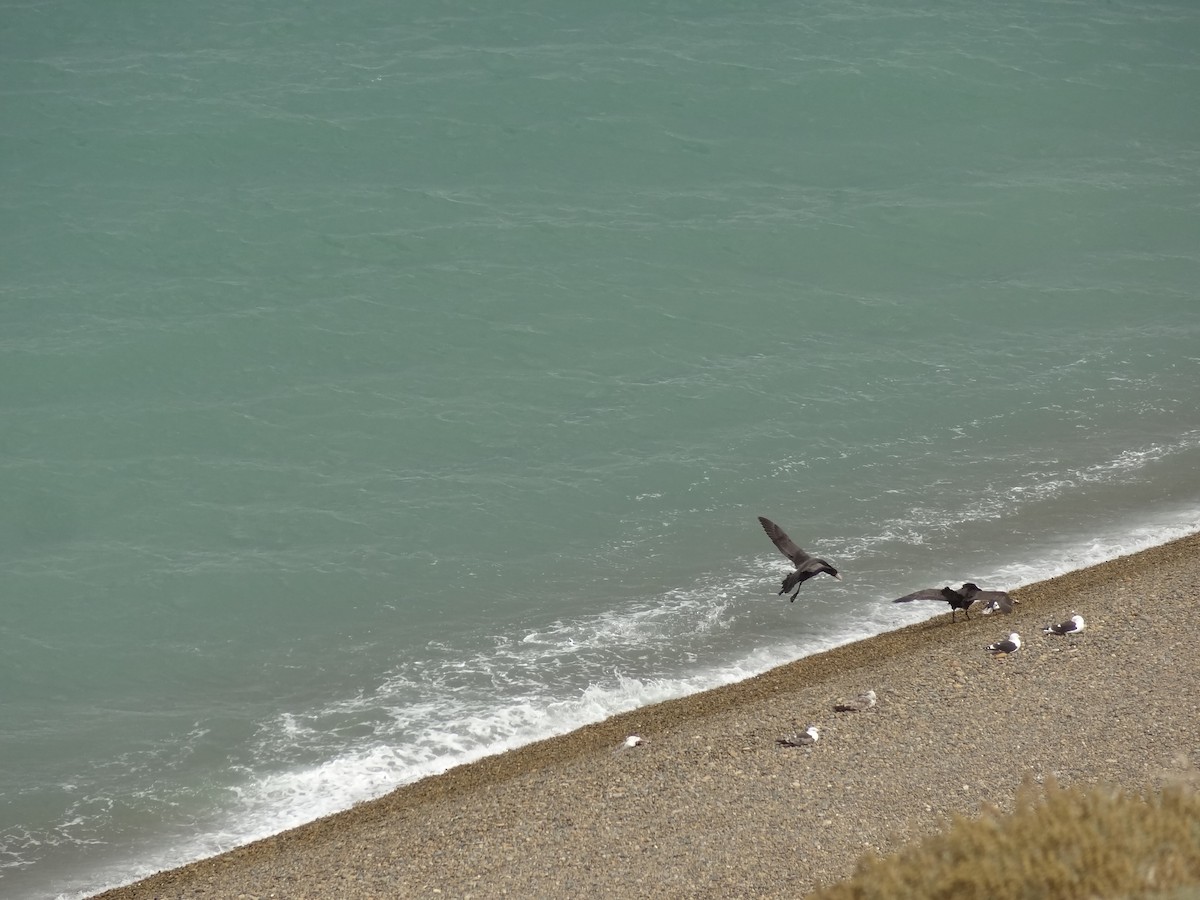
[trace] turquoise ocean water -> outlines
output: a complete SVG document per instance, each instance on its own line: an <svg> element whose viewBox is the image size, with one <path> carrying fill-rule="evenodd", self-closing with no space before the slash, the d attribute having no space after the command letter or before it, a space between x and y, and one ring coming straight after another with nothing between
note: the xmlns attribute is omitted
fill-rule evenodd
<svg viewBox="0 0 1200 900"><path fill-rule="evenodd" d="M427 774L648 703L739 679L799 656L944 611L887 602L913 589L970 579L1008 588L1200 529L1200 8L1190 1L962 0L550 4L536 2L126 3L32 0L0 5L0 228L0 894L9 898L77 897L313 819ZM774 595L786 567L754 521L762 513L845 573L807 583L795 605Z"/></svg>

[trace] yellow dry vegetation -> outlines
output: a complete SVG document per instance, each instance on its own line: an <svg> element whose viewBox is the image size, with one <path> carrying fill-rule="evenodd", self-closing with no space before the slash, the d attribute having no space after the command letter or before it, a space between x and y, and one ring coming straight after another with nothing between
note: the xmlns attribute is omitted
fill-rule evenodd
<svg viewBox="0 0 1200 900"><path fill-rule="evenodd" d="M1200 796L1187 783L1175 783L1148 798L1100 788L1060 788L1052 780L1040 790L1027 781L1011 815L986 810L980 818L956 817L946 830L888 857L864 856L854 877L811 894L810 900L966 900L979 897L994 900L1070 900L1077 898L1153 898L1160 900L1200 899Z"/></svg>

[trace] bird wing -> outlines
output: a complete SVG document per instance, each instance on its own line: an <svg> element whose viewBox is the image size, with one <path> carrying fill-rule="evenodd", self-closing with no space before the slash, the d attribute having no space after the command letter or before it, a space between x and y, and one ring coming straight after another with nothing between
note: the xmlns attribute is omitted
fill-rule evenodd
<svg viewBox="0 0 1200 900"><path fill-rule="evenodd" d="M978 591L974 596L975 601L998 610L1003 613L1011 613L1013 610L1013 602L1010 597L1006 592L998 591Z"/></svg>
<svg viewBox="0 0 1200 900"><path fill-rule="evenodd" d="M935 588L919 590L903 596L892 601L894 603L905 603L917 600L935 600L948 602L948 599L943 592L943 589Z"/></svg>
<svg viewBox="0 0 1200 900"><path fill-rule="evenodd" d="M767 535L781 552L785 556L799 566L811 559L809 554L793 542L787 534L776 524L767 518L760 516L758 518L763 529Z"/></svg>

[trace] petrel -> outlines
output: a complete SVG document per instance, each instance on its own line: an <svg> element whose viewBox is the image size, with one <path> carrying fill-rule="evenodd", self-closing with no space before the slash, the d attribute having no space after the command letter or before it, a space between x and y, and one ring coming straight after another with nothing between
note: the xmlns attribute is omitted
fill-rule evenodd
<svg viewBox="0 0 1200 900"><path fill-rule="evenodd" d="M852 700L840 700L834 704L833 709L839 712L856 712L874 707L877 703L877 693L873 690L868 690Z"/></svg>
<svg viewBox="0 0 1200 900"><path fill-rule="evenodd" d="M789 599L794 602L802 583L820 573L825 573L836 579L841 580L837 570L825 560L812 556L795 544L779 526L767 518L759 516L758 519L765 532L775 545L796 567L795 571L788 574L783 581L779 596L795 589Z"/></svg>
<svg viewBox="0 0 1200 900"><path fill-rule="evenodd" d="M968 607L975 601L975 596L966 594L966 588L975 585L964 585L963 590L957 591L947 586L939 589L933 588L920 590L895 599L892 603L906 603L915 600L932 600L948 602L952 610L952 622L958 609L962 609L966 618L969 619Z"/></svg>
<svg viewBox="0 0 1200 900"><path fill-rule="evenodd" d="M985 591L981 589L974 583L965 583L962 588L963 595L970 598L971 602L979 602L984 604L981 615L989 615L995 612L1007 614L1012 612L1015 605L1020 602L1006 592L1000 591Z"/></svg>
<svg viewBox="0 0 1200 900"><path fill-rule="evenodd" d="M816 743L820 738L819 731L815 725L809 725L805 730L794 735L788 738L780 738L776 739L776 743L782 746L793 747L809 747Z"/></svg>
<svg viewBox="0 0 1200 900"><path fill-rule="evenodd" d="M1006 656L1019 650L1022 645L1020 635L1014 632L1009 635L1007 640L999 641L989 645L986 649L996 655L1002 655Z"/></svg>
<svg viewBox="0 0 1200 900"><path fill-rule="evenodd" d="M1076 634L1085 630L1086 624L1082 616L1077 614L1072 616L1069 620L1056 624L1049 625L1042 630L1044 634L1064 635L1071 634Z"/></svg>

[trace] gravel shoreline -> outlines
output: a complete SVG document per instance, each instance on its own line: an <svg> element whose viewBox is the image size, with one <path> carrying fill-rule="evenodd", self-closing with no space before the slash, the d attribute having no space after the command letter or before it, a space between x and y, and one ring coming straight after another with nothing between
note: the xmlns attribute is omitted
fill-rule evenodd
<svg viewBox="0 0 1200 900"><path fill-rule="evenodd" d="M1107 783L1138 791L1153 790L1179 775L1185 760L1200 765L1200 534L1020 589L1016 613L951 623L949 614L797 661L740 683L644 708L407 785L379 799L246 846L97 895L104 900L182 898L585 897L634 893L677 898L793 897L850 875L864 849L888 852L944 826L953 814L975 814L983 803L1010 809L1023 777L1069 784ZM1042 636L1041 627L1077 612L1086 617L1087 631L1074 637ZM787 748L775 742L811 722L819 724L823 738L812 748ZM880 695L875 709L836 714L831 705L869 689ZM1018 630L1026 645L1010 658L992 658L983 647ZM625 736L636 733L646 742L621 750Z"/></svg>

